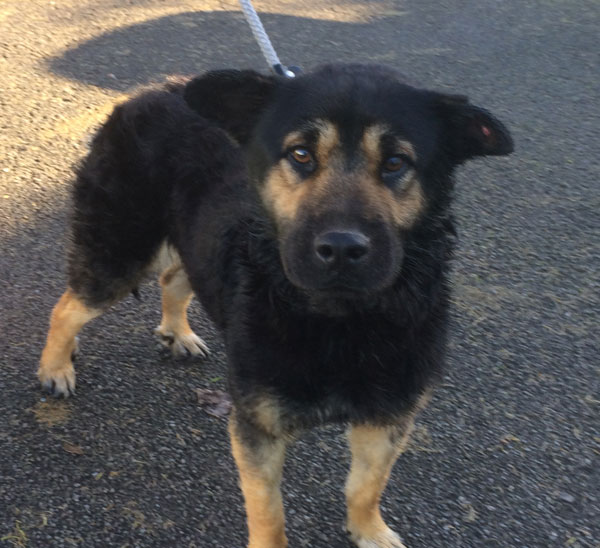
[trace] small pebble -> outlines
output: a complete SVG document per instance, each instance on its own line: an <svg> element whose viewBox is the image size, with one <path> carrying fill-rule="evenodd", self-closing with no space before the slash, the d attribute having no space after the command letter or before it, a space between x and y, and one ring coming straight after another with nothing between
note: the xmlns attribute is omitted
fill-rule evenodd
<svg viewBox="0 0 600 548"><path fill-rule="evenodd" d="M565 501L563 502L571 503L575 502L575 497L569 493L561 492L559 496L560 500Z"/></svg>

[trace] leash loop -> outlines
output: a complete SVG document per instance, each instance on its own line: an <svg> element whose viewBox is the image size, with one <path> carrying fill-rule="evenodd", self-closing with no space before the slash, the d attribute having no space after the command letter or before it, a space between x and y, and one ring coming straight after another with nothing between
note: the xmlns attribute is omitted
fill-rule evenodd
<svg viewBox="0 0 600 548"><path fill-rule="evenodd" d="M239 0L244 14L248 23L265 59L273 71L278 75L290 78L295 77L301 70L297 67L287 67L282 64L267 34L261 21L250 0Z"/></svg>

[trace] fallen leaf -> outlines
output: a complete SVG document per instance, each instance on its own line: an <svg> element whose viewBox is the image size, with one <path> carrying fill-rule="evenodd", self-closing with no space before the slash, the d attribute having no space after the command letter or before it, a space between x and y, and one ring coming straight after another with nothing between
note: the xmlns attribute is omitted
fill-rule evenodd
<svg viewBox="0 0 600 548"><path fill-rule="evenodd" d="M521 443L521 440L517 437L512 434L507 434L501 438L500 441L502 443L507 444L511 442L514 442Z"/></svg>
<svg viewBox="0 0 600 548"><path fill-rule="evenodd" d="M477 513L473 507L470 503L467 507L468 510L466 514L463 519L467 522L472 523L476 521L477 519Z"/></svg>
<svg viewBox="0 0 600 548"><path fill-rule="evenodd" d="M218 417L226 417L229 413L232 406L232 402L230 396L225 392L220 390L202 389L195 389L198 403L209 414Z"/></svg>
<svg viewBox="0 0 600 548"><path fill-rule="evenodd" d="M83 448L78 445L69 443L70 442L64 442L63 445L63 449L67 452L71 454L78 455L82 455L85 453L84 452Z"/></svg>

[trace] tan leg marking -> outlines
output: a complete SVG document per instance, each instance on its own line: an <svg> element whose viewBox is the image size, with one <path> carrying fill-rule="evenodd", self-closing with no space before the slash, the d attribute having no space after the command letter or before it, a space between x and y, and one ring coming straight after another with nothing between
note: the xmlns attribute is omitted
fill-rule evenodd
<svg viewBox="0 0 600 548"><path fill-rule="evenodd" d="M406 423L395 427L383 428L367 426L352 426L348 434L352 455L352 463L346 486L347 510L347 527L355 544L360 548L405 548L397 534L386 525L381 517L379 505L381 497L387 483L392 467L398 456L404 449L413 427L413 417L406 418Z"/></svg>
<svg viewBox="0 0 600 548"><path fill-rule="evenodd" d="M205 356L209 354L209 349L202 339L193 332L189 325L187 315L187 309L193 296L192 288L182 265L178 263L165 269L159 279L162 289L162 317L161 324L155 331L162 344L170 348L175 355L183 355L187 354Z"/></svg>
<svg viewBox="0 0 600 548"><path fill-rule="evenodd" d="M41 357L38 372L38 377L45 388L55 395L67 397L75 391L75 373L71 356L77 350L76 335L87 322L101 314L101 310L89 308L68 288L53 309L46 344Z"/></svg>
<svg viewBox="0 0 600 548"><path fill-rule="evenodd" d="M237 428L233 412L229 424L229 430L233 455L238 468L241 488L245 501L249 539L248 548L284 548L288 545L285 533L284 514L280 485L285 454L285 441L281 438L275 438L265 435L263 439L257 440L256 447L249 447L236 432Z"/></svg>

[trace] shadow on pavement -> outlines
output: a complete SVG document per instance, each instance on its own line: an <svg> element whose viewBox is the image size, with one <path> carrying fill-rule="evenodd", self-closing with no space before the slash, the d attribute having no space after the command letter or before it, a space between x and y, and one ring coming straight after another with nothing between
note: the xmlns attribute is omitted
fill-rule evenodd
<svg viewBox="0 0 600 548"><path fill-rule="evenodd" d="M123 91L140 84L146 84L163 80L165 76L173 74L193 74L212 68L247 66L250 53L252 66L261 69L266 68L258 47L242 14L238 12L190 12L165 17L110 32L80 45L49 61L49 70L64 77L103 88ZM325 61L357 59L354 51L338 49L341 44L336 42L336 35L346 36L350 33L359 41L368 44L377 39L370 24L344 23L278 15L263 15L263 21L283 62L290 64L317 63ZM371 43L365 49L374 49Z"/></svg>

